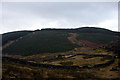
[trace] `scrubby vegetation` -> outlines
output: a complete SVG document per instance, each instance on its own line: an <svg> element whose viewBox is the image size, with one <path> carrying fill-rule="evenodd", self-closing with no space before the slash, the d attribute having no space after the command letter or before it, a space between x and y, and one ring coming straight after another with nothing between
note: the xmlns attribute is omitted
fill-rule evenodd
<svg viewBox="0 0 120 80"><path fill-rule="evenodd" d="M3 80L6 79L15 79L19 80L24 79L38 79L42 80L47 79L74 79L91 80L104 80L119 79L118 75L118 71L116 67L117 67L117 59L112 65L104 67L100 67L89 69L73 69L59 68L43 67L35 66L28 64L23 63L23 65L21 62L14 60L16 61L13 61L9 59L4 59L3 57L3 67L2 71L3 77L2 75ZM70 61L68 62L67 63L66 60L64 60L65 62L63 62L59 63L63 66L69 66L73 65L73 62ZM84 60L80 59L80 56L76 56L77 60L75 61L79 63L77 64L80 64L78 61L81 60L83 61L80 63L85 63ZM96 56L96 64L101 62L99 60L98 61ZM91 66L92 64L92 62L95 62L90 60ZM86 67L89 65L87 64L85 65L83 66ZM95 57L91 58L94 59L94 58Z"/></svg>
<svg viewBox="0 0 120 80"><path fill-rule="evenodd" d="M16 32L11 32L2 34L2 45L4 45L9 42L9 41L18 39L19 38L28 34L32 32L33 31L14 31Z"/></svg>
<svg viewBox="0 0 120 80"><path fill-rule="evenodd" d="M84 40L94 42L92 43L104 44L111 43L109 42L114 41L118 39L115 35L110 35L102 33L89 33L85 32L87 33L79 33L79 36L76 38L79 40Z"/></svg>
<svg viewBox="0 0 120 80"><path fill-rule="evenodd" d="M50 52L48 53L63 52L68 51L74 49L74 48L79 46L76 45L71 43L67 38L69 35L65 33L53 31L40 31L36 32L34 34L30 34L26 36L25 36L20 40L19 41L14 43L8 47L3 50L3 53L17 54L22 55L29 55L42 53L46 53Z"/></svg>
<svg viewBox="0 0 120 80"><path fill-rule="evenodd" d="M7 33L3 34L3 45L7 43L11 40L15 40L21 37L23 37L22 38L16 41L9 46L7 48L3 49L3 53L8 54L13 54L26 55L24 56L29 55L43 53L48 53L63 52L71 50L77 47L83 46L76 44L74 44L68 40L69 35L70 37L69 33L78 33L77 40L82 40L92 42L96 44L105 44L109 43L118 39L117 37L116 37L118 33L116 32L111 31L106 29L90 27L83 27L85 28L69 29L45 29L33 31L22 31ZM94 44L93 46L95 46Z"/></svg>
<svg viewBox="0 0 120 80"><path fill-rule="evenodd" d="M90 80L95 80L93 79L102 80L106 78L101 78L96 76L93 69L93 72L91 69L90 71L84 70L74 70L58 69L43 68L41 67L33 67L26 64L27 65L23 65L18 63L11 62L9 61L8 63L7 59L5 62L4 60L3 71L3 77L2 75L3 80L8 79L15 79L19 80L24 79L34 79L32 80L36 79L39 80L43 79L41 80L48 79L75 79ZM109 80L108 78L105 80Z"/></svg>
<svg viewBox="0 0 120 80"><path fill-rule="evenodd" d="M119 67L120 65L120 38L118 41L114 41L114 42L107 44L109 45L104 46L104 50L105 48L108 52L113 51L116 56L118 57L119 61Z"/></svg>
<svg viewBox="0 0 120 80"><path fill-rule="evenodd" d="M100 33L112 35L118 35L119 33L120 32L115 32L107 29L95 27L80 27L82 28L69 29L58 29L52 28L42 29L40 30L49 31L55 31L66 32L79 33Z"/></svg>
<svg viewBox="0 0 120 80"><path fill-rule="evenodd" d="M92 80L103 80L120 79L119 75L120 71L119 72L120 67L118 66L119 58L119 49L120 47L118 46L120 42L116 42L116 40L120 39L118 37L120 33L118 32L114 32L106 29L98 28L94 28L84 27L86 28L68 29L46 29L31 31L22 31L7 33L3 34L3 45L7 44L9 41L14 40L14 42L8 45L3 49L2 76L3 80L7 80L11 79L12 80L14 79L19 80L23 79L42 80L47 79L45 78L51 79L55 78L60 79L67 79L65 78L71 79ZM107 57L103 56L107 54ZM99 47L94 47L97 46Z"/></svg>

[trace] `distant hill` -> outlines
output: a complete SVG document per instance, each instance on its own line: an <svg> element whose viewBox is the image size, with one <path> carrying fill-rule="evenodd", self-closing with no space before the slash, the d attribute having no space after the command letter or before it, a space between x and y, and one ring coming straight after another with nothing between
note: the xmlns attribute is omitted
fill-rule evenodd
<svg viewBox="0 0 120 80"><path fill-rule="evenodd" d="M56 31L69 32L82 33L102 33L114 35L120 34L117 32L115 32L107 29L94 27L80 27L82 28L69 29L63 29L49 28L42 29L40 30L45 30L49 31L47 30L52 31Z"/></svg>
<svg viewBox="0 0 120 80"><path fill-rule="evenodd" d="M3 34L3 45L7 44L8 42L12 40L17 40L9 46L4 49L3 48L3 53L6 54L13 54L26 55L30 55L42 53L50 53L63 52L71 50L77 47L81 47L81 45L78 45L71 42L71 41L67 38L71 36L70 33L76 33L77 35L76 39L79 41L79 40L88 41L97 44L107 44L113 41L117 41L118 39L118 37L117 37L120 33L111 31L106 29L101 28L89 27L82 27L84 28L68 29L44 29L33 31L22 31L14 32Z"/></svg>
<svg viewBox="0 0 120 80"><path fill-rule="evenodd" d="M77 33L80 35L76 38L79 40L85 40L100 44L104 44L108 43L117 39L116 36L120 35L120 33L119 32L115 32L107 29L94 27L81 27L83 28L69 29L53 29L55 28L51 29L52 28L42 29L42 30L46 31L50 30L48 31L55 31L66 32L71 33L69 32L73 33Z"/></svg>

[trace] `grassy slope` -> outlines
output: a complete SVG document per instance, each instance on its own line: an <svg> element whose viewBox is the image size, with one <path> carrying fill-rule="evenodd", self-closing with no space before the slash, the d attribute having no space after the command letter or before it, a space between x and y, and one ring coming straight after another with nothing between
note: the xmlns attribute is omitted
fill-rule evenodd
<svg viewBox="0 0 120 80"><path fill-rule="evenodd" d="M68 78L68 79L69 80L69 78L75 78L82 79L86 80L85 79L93 80L95 78L99 79L98 78L94 76L94 75L89 72L85 72L72 70L58 69L43 68L37 67L32 67L28 65L24 65L17 63L12 62L4 61L4 63L2 71L3 75L2 76L3 80L6 80L11 78L10 74L16 75L18 77L14 80L26 79L35 80L47 80L44 78L47 78L51 80L52 78L56 80L56 79L60 80L59 79L61 80L61 78L65 79Z"/></svg>
<svg viewBox="0 0 120 80"><path fill-rule="evenodd" d="M2 45L4 45L9 42L9 41L18 39L19 38L28 34L32 32L33 31L14 31L16 32L11 32L2 34Z"/></svg>
<svg viewBox="0 0 120 80"><path fill-rule="evenodd" d="M12 40L14 40L22 36L24 36L23 38L16 42L11 45L3 50L3 53L13 54L28 55L43 53L48 53L63 52L71 50L78 46L71 43L67 38L69 35L63 35L67 33L67 34L73 32L71 33L76 33L80 35L76 38L79 40L86 40L96 43L100 44L99 43L105 44L110 42L114 40L117 40L116 35L116 33L112 31L106 29L98 28L90 28L86 27L84 28L72 29L68 30L70 29L65 30L67 29L60 30L62 29L53 29L47 30L35 31L35 34L32 33L28 31L24 32L25 31L21 32L15 32L3 34L3 44L4 44L9 41ZM28 34L29 33L31 34Z"/></svg>
<svg viewBox="0 0 120 80"><path fill-rule="evenodd" d="M105 44L110 42L114 40L117 40L116 36L120 35L120 33L112 31L107 29L94 27L81 27L83 28L71 29L44 29L42 30L56 31L63 32L76 33L80 35L76 38L79 40L88 40L88 41L100 44Z"/></svg>
<svg viewBox="0 0 120 80"><path fill-rule="evenodd" d="M74 47L78 47L77 46L72 44L67 38L68 35L64 35L63 33L54 31L40 31L38 32L34 33L36 34L30 34L24 37L22 38L24 39L18 40L20 41L14 43L8 47L3 50L3 53L17 54L24 55L28 55L42 53L47 53L52 52L50 53L59 52L63 52L73 49Z"/></svg>
<svg viewBox="0 0 120 80"><path fill-rule="evenodd" d="M2 68L3 72L2 70L3 74L3 78L7 79L8 78L11 76L8 74L13 74L17 76L19 78L70 78L70 77L87 80L112 80L112 78L120 77L118 76L118 72L114 71L110 71L111 69L117 65L117 61L111 65L107 67L102 68L90 69L85 69L77 70L71 69L73 70L59 69L52 69L48 68L36 67L31 66L26 64L26 65L18 63L15 63L10 61L6 59L2 59L4 60L3 63L3 70ZM97 58L91 58L88 60L87 59L88 63L91 63L96 62L96 64L100 63L99 59ZM81 61L79 60L82 60L82 63L81 64L85 63L81 58L80 56L77 56L73 58L76 58L76 61L74 62L78 62L79 65ZM94 50L90 49L92 50L88 50L91 51L93 53L96 53L96 51L94 52ZM102 54L104 54L104 51L99 52ZM67 61L66 59L63 61ZM95 59L97 60L95 61L94 59ZM98 52L97 54L99 54ZM44 53L43 55L45 55ZM51 53L50 55L52 55ZM50 63L49 61L48 63ZM90 60L90 62L89 61Z"/></svg>
<svg viewBox="0 0 120 80"><path fill-rule="evenodd" d="M106 44L111 42L112 41L117 40L117 37L114 35L105 34L99 33L79 33L79 36L76 38L79 40L85 40L89 41L100 44Z"/></svg>

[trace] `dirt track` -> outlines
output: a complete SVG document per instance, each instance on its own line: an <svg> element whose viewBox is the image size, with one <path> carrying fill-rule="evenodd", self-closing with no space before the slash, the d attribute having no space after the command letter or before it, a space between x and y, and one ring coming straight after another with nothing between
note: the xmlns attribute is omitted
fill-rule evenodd
<svg viewBox="0 0 120 80"><path fill-rule="evenodd" d="M68 39L71 43L79 45L81 45L93 48L97 48L103 45L104 44L98 44L85 40L78 40L76 39L79 34L75 33L70 33L68 34L72 36L68 37Z"/></svg>

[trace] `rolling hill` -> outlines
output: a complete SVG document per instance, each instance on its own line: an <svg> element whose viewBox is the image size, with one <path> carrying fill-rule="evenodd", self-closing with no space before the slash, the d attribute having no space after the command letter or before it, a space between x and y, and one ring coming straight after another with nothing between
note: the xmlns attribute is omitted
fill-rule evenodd
<svg viewBox="0 0 120 80"><path fill-rule="evenodd" d="M2 34L2 45L4 45L9 42L9 41L18 39L19 38L28 34L32 32L33 31L13 31L15 32L10 32Z"/></svg>
<svg viewBox="0 0 120 80"><path fill-rule="evenodd" d="M2 60L2 78L5 79L17 79L15 80L28 78L30 79L34 79L59 78L67 78L82 79L89 80L87 79L94 80L92 79L101 80L109 80L113 79L117 80L120 79L119 75L120 65L120 57L119 53L120 49L120 33L101 28L89 27L82 27L84 28L68 29L44 29L32 31L18 31L2 34L3 36L2 53L3 51Z"/></svg>
<svg viewBox="0 0 120 80"><path fill-rule="evenodd" d="M51 53L64 52L72 50L77 47L80 47L85 46L92 47L86 44L91 43L89 44L93 46L93 44L99 45L103 44L107 44L113 41L117 41L118 39L118 34L120 34L120 33L111 31L106 29L101 28L89 27L81 27L83 28L71 29L44 29L33 31L22 31L7 33L3 34L3 46L7 44L8 44L9 41L14 41L13 43L3 49L3 54L13 54L24 55L24 56L36 54L45 53ZM70 34L70 33L77 34L77 36L75 37L71 35ZM72 40L69 40L68 37L73 37ZM74 40L74 43L70 41ZM83 42L84 40L84 44Z"/></svg>

